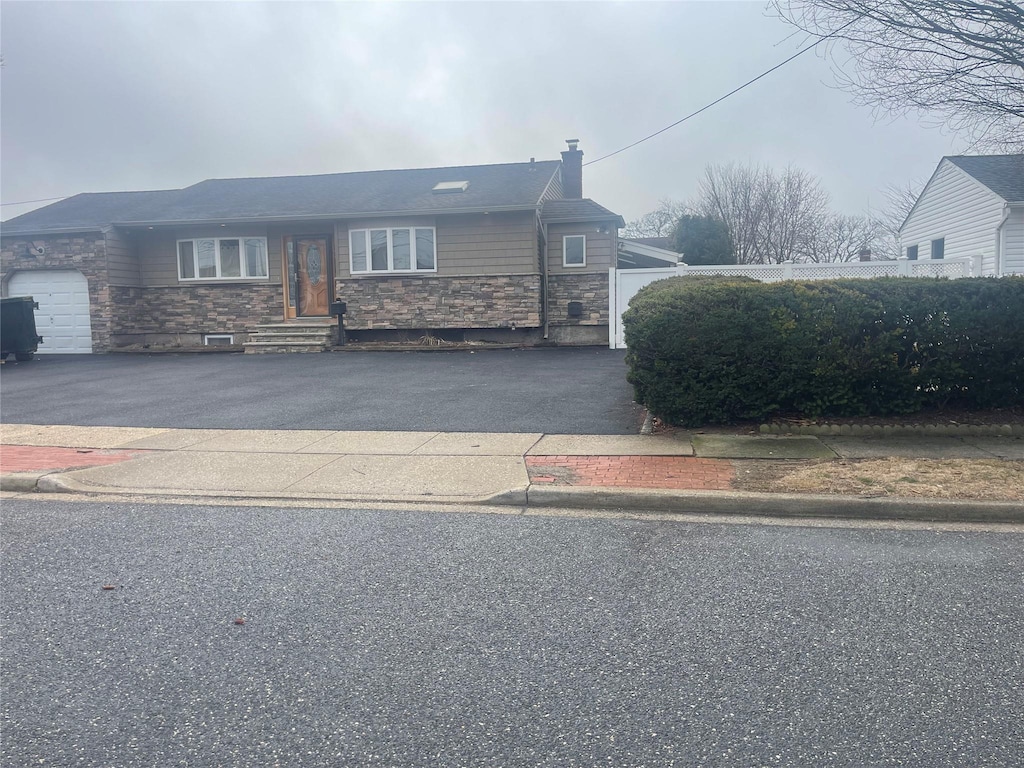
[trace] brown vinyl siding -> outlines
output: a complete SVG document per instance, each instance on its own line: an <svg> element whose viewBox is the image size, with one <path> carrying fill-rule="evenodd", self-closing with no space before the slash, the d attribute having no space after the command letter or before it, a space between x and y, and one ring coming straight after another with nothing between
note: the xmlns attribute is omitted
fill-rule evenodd
<svg viewBox="0 0 1024 768"><path fill-rule="evenodd" d="M109 284L118 286L137 287L141 286L141 276L139 262L129 235L114 228L110 228L105 235Z"/></svg>
<svg viewBox="0 0 1024 768"><path fill-rule="evenodd" d="M441 275L498 274L535 274L537 270L534 255L536 251L536 215L534 211L459 216L440 221L437 232L438 270Z"/></svg>
<svg viewBox="0 0 1024 768"><path fill-rule="evenodd" d="M153 231L137 236L137 250L139 257L141 281L144 287L176 286L179 284L176 260L176 237L173 232Z"/></svg>
<svg viewBox="0 0 1024 768"><path fill-rule="evenodd" d="M334 229L334 251L335 255L334 274L336 278L350 275L348 224L344 221L338 221L333 225Z"/></svg>
<svg viewBox="0 0 1024 768"><path fill-rule="evenodd" d="M357 229L413 226L436 227L436 256L437 272L421 273L442 276L536 274L536 212L531 211L427 217L411 217L352 220L338 223L336 229L337 274L340 279L350 277L348 230ZM416 273L404 273L403 277L415 276ZM381 273L370 277L382 277L387 273Z"/></svg>
<svg viewBox="0 0 1024 768"><path fill-rule="evenodd" d="M605 272L615 265L616 231L614 222L590 222L578 224L549 224L548 229L548 266L550 274L564 274L598 272ZM567 235L586 235L586 263L584 267L563 267L563 237ZM601 233L598 228L604 228L607 232Z"/></svg>
<svg viewBox="0 0 1024 768"><path fill-rule="evenodd" d="M335 274L339 278L350 278L348 230L390 227L435 227L436 234L437 271L433 274L441 276L537 274L537 219L535 211L429 217L410 217L355 219L347 221L300 222L289 224L180 228L140 232L135 239L140 267L141 285L145 287L178 286L177 240L202 237L265 236L268 242L269 282L280 282L282 278L282 239L287 235L334 235ZM208 281L215 285L224 281Z"/></svg>
<svg viewBox="0 0 1024 768"><path fill-rule="evenodd" d="M281 283L280 237L269 236L267 224L253 224L254 225L202 226L155 230L140 232L136 238L142 287L161 287L203 284L215 285L233 283ZM178 277L177 254L177 240L182 239L193 239L203 237L268 237L268 279L218 280L181 282ZM330 232L330 224L321 227L322 231Z"/></svg>

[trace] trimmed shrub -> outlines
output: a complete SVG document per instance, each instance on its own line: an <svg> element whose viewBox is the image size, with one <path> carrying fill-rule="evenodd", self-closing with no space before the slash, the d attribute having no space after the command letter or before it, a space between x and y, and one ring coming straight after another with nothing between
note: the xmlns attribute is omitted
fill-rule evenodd
<svg viewBox="0 0 1024 768"><path fill-rule="evenodd" d="M658 281L638 292L623 317L629 374L637 400L666 421L685 426L767 418L778 412L844 416L906 414L933 407L989 408L1024 404L1024 278L985 278L954 280L884 278L766 284L730 276L706 278L684 277Z"/></svg>

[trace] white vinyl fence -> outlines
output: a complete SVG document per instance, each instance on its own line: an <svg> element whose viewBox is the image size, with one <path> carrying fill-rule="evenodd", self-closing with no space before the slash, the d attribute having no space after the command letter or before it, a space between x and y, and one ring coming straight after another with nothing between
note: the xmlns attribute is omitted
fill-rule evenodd
<svg viewBox="0 0 1024 768"><path fill-rule="evenodd" d="M623 336L622 316L633 296L643 287L652 282L674 276L697 275L742 275L764 282L775 282L785 280L815 280L845 278L871 278L889 276L962 278L981 275L981 257L967 257L955 259L912 261L902 257L894 261L850 262L846 263L787 263L771 265L693 266L681 264L676 267L649 269L609 269L609 346L614 349L626 348Z"/></svg>

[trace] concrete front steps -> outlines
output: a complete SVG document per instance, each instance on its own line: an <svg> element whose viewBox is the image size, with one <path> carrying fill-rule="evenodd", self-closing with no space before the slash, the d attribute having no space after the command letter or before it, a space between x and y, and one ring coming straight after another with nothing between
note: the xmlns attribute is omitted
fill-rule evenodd
<svg viewBox="0 0 1024 768"><path fill-rule="evenodd" d="M336 322L315 320L310 321L298 320L279 323L269 323L257 325L249 334L249 340L243 344L245 353L276 353L321 352L328 351L334 343L337 330Z"/></svg>

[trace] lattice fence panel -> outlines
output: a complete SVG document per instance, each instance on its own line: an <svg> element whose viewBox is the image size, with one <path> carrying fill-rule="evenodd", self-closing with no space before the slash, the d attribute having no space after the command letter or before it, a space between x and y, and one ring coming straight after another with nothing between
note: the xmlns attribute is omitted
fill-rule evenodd
<svg viewBox="0 0 1024 768"><path fill-rule="evenodd" d="M765 265L767 266L749 265L741 274L759 281L766 282L773 282L785 279L782 267Z"/></svg>
<svg viewBox="0 0 1024 768"><path fill-rule="evenodd" d="M793 265L793 279L802 280L814 280L848 278L871 278L898 275L898 266L894 263L857 263L856 266L849 264L836 263L834 264Z"/></svg>
<svg viewBox="0 0 1024 768"><path fill-rule="evenodd" d="M911 267L912 275L916 277L938 277L959 278L964 276L964 269L961 263L937 261L931 262L919 262L913 263Z"/></svg>

